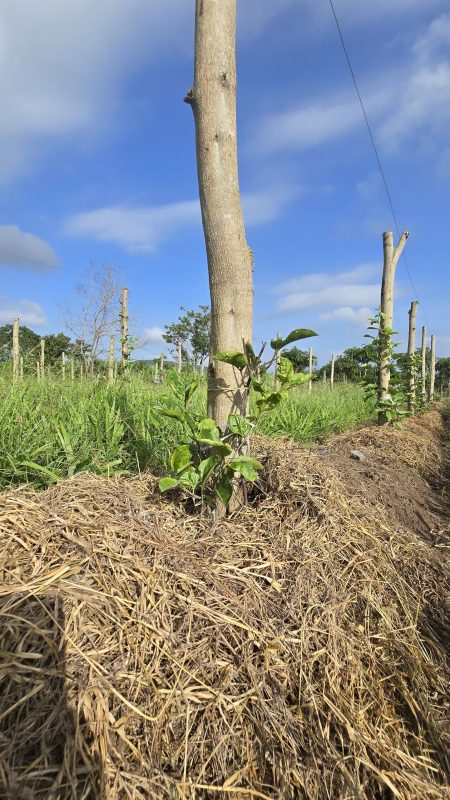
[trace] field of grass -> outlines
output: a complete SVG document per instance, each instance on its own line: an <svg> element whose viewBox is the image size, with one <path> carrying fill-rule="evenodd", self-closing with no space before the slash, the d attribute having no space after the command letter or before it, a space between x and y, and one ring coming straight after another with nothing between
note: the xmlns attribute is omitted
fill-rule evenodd
<svg viewBox="0 0 450 800"><path fill-rule="evenodd" d="M159 474L167 468L169 455L181 433L179 424L161 416L155 410L155 405L165 404L170 398L170 388L152 383L137 375L127 382L119 381L110 387L102 380L72 381L49 378L39 383L33 378L27 378L12 385L11 381L0 377L0 487L27 482L43 487L82 470L93 471L104 474L135 473L149 469ZM288 436L300 442L321 441L332 433L343 431L369 418L372 410L364 401L362 389L352 384L336 385L334 389L317 384L310 395L305 387L295 391L281 407L267 414L259 421L258 430L269 436ZM206 388L201 386L192 401L199 416L205 415Z"/></svg>

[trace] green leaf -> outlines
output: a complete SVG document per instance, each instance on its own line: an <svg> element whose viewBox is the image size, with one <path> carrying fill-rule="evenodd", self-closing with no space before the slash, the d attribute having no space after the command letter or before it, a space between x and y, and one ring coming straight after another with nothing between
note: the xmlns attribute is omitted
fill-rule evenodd
<svg viewBox="0 0 450 800"><path fill-rule="evenodd" d="M167 417L176 419L183 424L185 423L185 416L180 410L172 408L166 408L157 406L153 408L160 414Z"/></svg>
<svg viewBox="0 0 450 800"><path fill-rule="evenodd" d="M271 347L275 350L279 350L293 342L312 337L319 335L310 329L305 329L301 328L291 331L285 339L278 337L277 339L271 340Z"/></svg>
<svg viewBox="0 0 450 800"><path fill-rule="evenodd" d="M204 484L219 460L217 456L211 456L201 461L198 467L198 471L200 476L200 481Z"/></svg>
<svg viewBox="0 0 450 800"><path fill-rule="evenodd" d="M227 506L232 496L233 492L233 485L232 480L226 471L220 478L216 486L216 493L224 505Z"/></svg>
<svg viewBox="0 0 450 800"><path fill-rule="evenodd" d="M174 488L179 485L179 481L171 477L165 477L159 480L159 488L160 492L164 492Z"/></svg>
<svg viewBox="0 0 450 800"><path fill-rule="evenodd" d="M220 432L214 420L209 418L204 418L198 423L197 430L198 436L203 438L212 439L220 441Z"/></svg>
<svg viewBox="0 0 450 800"><path fill-rule="evenodd" d="M194 393L198 387L200 382L200 378L199 376L192 379L189 384L185 387L184 394L184 401L186 405L189 400Z"/></svg>
<svg viewBox="0 0 450 800"><path fill-rule="evenodd" d="M253 481L257 479L259 470L263 469L261 462L254 458L243 456L233 458L229 465L230 469L241 474L246 480Z"/></svg>
<svg viewBox="0 0 450 800"><path fill-rule="evenodd" d="M251 380L251 385L256 392L262 394L264 394L264 389L263 385L261 381L254 377L252 377Z"/></svg>
<svg viewBox="0 0 450 800"><path fill-rule="evenodd" d="M209 447L213 448L215 453L219 455L224 456L231 454L232 450L230 445L219 440L203 438L196 437L196 441L200 444L205 447Z"/></svg>
<svg viewBox="0 0 450 800"><path fill-rule="evenodd" d="M237 351L224 351L217 354L213 356L213 360L220 361L231 365L235 367L240 370L244 369L247 364L247 357L244 353Z"/></svg>
<svg viewBox="0 0 450 800"><path fill-rule="evenodd" d="M289 382L294 374L294 368L292 363L289 359L285 357L281 357L278 367L277 367L275 376L277 381L282 384Z"/></svg>
<svg viewBox="0 0 450 800"><path fill-rule="evenodd" d="M22 461L18 466L25 467L31 469L36 472L41 473L52 479L53 482L57 482L61 476L49 469L32 461Z"/></svg>
<svg viewBox="0 0 450 800"><path fill-rule="evenodd" d="M179 484L185 489L193 491L197 486L200 480L200 476L197 470L193 467L188 467L179 477Z"/></svg>
<svg viewBox="0 0 450 800"><path fill-rule="evenodd" d="M247 436L252 429L253 426L251 424L246 418L240 415L230 414L228 418L228 428L230 432L243 437Z"/></svg>
<svg viewBox="0 0 450 800"><path fill-rule="evenodd" d="M288 385L289 385L289 388L294 386L303 384L308 382L314 379L314 375L305 373L295 373L290 377Z"/></svg>
<svg viewBox="0 0 450 800"><path fill-rule="evenodd" d="M192 458L190 449L188 445L184 444L173 451L170 461L171 467L174 472L178 473L191 463Z"/></svg>

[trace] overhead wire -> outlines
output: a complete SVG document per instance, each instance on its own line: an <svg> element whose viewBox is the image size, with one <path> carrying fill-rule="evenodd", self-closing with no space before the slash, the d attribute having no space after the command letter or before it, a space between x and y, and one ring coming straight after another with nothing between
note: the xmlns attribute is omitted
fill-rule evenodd
<svg viewBox="0 0 450 800"><path fill-rule="evenodd" d="M373 132L368 117L365 106L359 87L342 31L333 0L329 0L330 5L343 50L357 95L362 111L365 122L383 183L394 223L399 239L401 234L394 207L391 193L388 184L385 172L383 168ZM427 326L428 322L423 304L419 299L418 292L411 274L406 257L403 250L402 257L415 297L419 303L419 307L424 317Z"/></svg>

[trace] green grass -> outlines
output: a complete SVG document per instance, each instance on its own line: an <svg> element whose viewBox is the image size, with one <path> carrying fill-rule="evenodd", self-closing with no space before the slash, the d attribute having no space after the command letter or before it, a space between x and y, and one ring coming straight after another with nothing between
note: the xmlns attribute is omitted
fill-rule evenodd
<svg viewBox="0 0 450 800"><path fill-rule="evenodd" d="M49 378L40 383L31 377L12 385L10 381L0 375L0 487L27 482L43 487L83 470L95 471L102 474L135 473L149 469L159 474L167 468L169 456L181 432L178 424L157 414L154 407L170 397L169 388L150 383L147 379L135 376L128 383L120 382L110 387L102 380L69 381ZM305 388L297 390L277 409L265 415L257 429L270 436L286 435L298 441L322 441L327 435L347 429L370 417L370 410L364 401L362 389L350 384L335 385L334 391L317 384L310 396ZM206 391L202 386L192 400L199 416L205 414Z"/></svg>

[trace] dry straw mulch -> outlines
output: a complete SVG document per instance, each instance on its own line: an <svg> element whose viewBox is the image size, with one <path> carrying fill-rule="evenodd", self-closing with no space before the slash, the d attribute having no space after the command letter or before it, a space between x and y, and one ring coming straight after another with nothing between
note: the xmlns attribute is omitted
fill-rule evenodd
<svg viewBox="0 0 450 800"><path fill-rule="evenodd" d="M0 597L0 797L15 800L185 800L266 798L270 799L448 798L446 689L449 675L443 651L445 574L442 529L435 545L405 527L393 523L382 504L367 503L362 491L349 491L332 462L293 444L257 443L269 452L259 504L213 526L154 494L152 477L130 480L80 475L38 495L26 487L0 494L2 573ZM440 431L436 413L400 432L370 429L370 436L392 445L390 457L400 470L437 466ZM443 519L435 516L436 531Z"/></svg>

